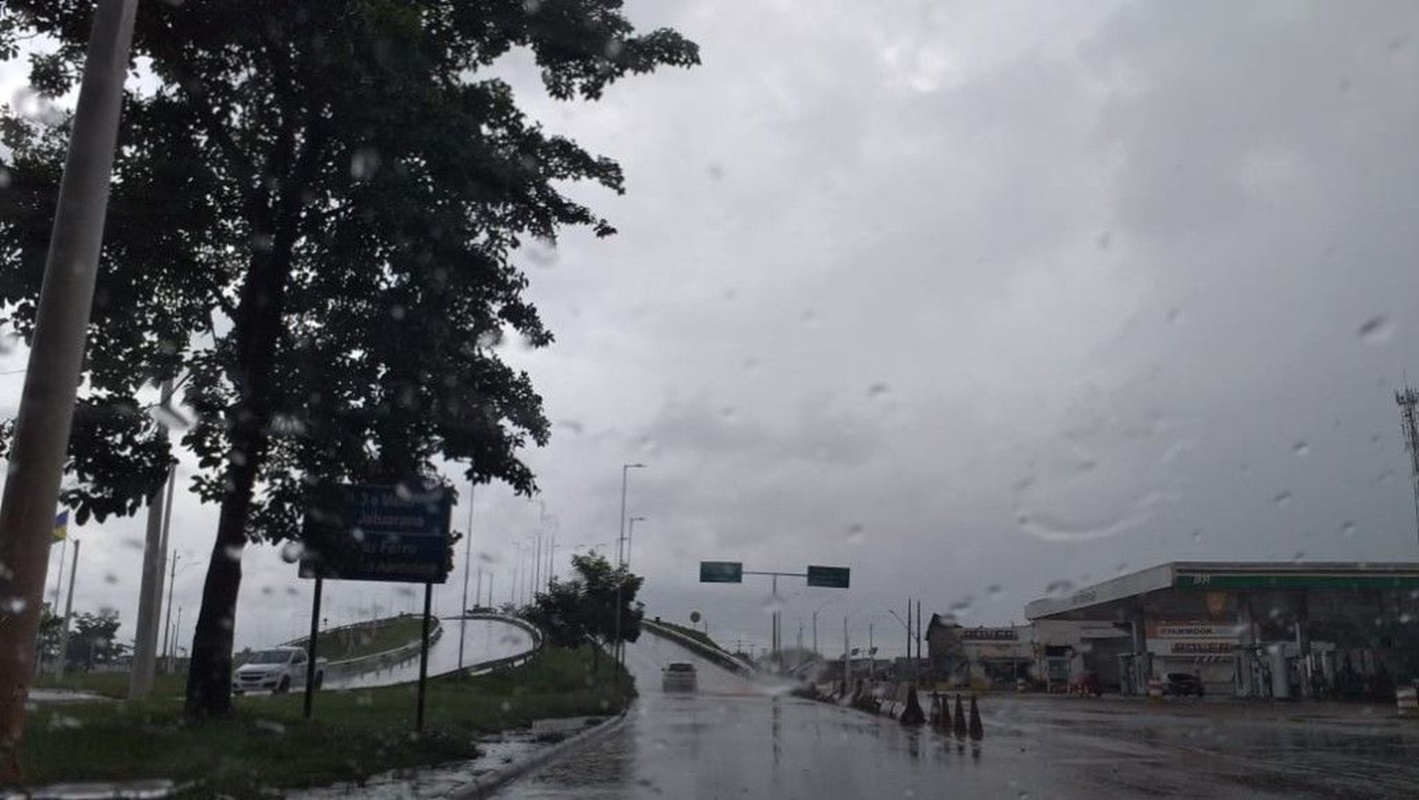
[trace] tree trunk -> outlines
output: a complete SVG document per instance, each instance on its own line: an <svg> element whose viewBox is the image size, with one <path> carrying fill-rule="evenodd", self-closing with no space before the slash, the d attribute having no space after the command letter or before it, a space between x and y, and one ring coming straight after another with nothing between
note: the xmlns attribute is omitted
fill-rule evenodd
<svg viewBox="0 0 1419 800"><path fill-rule="evenodd" d="M236 606L242 574L241 555L247 540L245 530L249 514L255 475L254 460L248 460L244 465L231 467L228 474L234 485L222 502L216 539L209 561L200 610L193 638L186 690L185 712L192 717L229 715L231 711L230 683Z"/></svg>
<svg viewBox="0 0 1419 800"><path fill-rule="evenodd" d="M254 259L241 295L234 332L237 347L231 376L239 398L228 416L231 431L227 494L223 498L216 539L209 562L199 616L194 633L184 707L189 717L224 716L231 714L230 682L236 607L241 580L241 556L247 541L247 526L259 467L266 454L272 408L275 357L280 336L286 286L289 277L293 238L278 236L274 253Z"/></svg>

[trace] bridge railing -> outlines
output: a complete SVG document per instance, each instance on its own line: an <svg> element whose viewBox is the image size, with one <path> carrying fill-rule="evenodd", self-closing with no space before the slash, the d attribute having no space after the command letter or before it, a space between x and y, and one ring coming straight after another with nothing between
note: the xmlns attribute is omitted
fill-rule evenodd
<svg viewBox="0 0 1419 800"><path fill-rule="evenodd" d="M716 664L739 674L752 675L755 671L751 665L723 650L706 644L699 640L685 635L673 629L650 620L643 619L641 623L643 630L676 643Z"/></svg>

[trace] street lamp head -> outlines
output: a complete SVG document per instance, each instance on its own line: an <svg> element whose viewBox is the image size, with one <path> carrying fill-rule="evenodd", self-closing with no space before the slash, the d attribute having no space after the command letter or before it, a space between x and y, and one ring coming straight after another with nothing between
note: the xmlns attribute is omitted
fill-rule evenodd
<svg viewBox="0 0 1419 800"><path fill-rule="evenodd" d="M645 464L637 462L638 463L633 463L623 464L623 469L641 468L645 468L647 466Z"/></svg>
<svg viewBox="0 0 1419 800"><path fill-rule="evenodd" d="M648 521L648 518L643 516L635 516L630 518L630 522L644 521Z"/></svg>

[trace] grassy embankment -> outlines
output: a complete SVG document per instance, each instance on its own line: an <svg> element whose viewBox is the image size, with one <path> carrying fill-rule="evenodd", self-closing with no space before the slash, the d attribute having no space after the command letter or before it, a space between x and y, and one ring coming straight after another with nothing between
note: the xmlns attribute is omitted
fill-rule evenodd
<svg viewBox="0 0 1419 800"><path fill-rule="evenodd" d="M413 734L416 693L414 685L318 694L314 720L303 719L301 695L238 697L233 718L189 723L175 698L159 697L143 702L42 705L30 715L22 756L28 782L35 785L59 782L165 778L192 783L188 796L255 796L281 790L360 780L387 770L472 758L478 753L474 741L484 734L527 726L536 719L610 714L620 711L635 691L627 675L620 694L616 693L614 662L604 657L593 675L591 649L568 650L548 647L523 666L484 676L430 680L424 734Z"/></svg>
<svg viewBox="0 0 1419 800"><path fill-rule="evenodd" d="M422 616L398 616L322 632L317 637L318 656L333 662L387 651L416 640L421 636ZM36 688L59 689L87 692L117 699L126 698L130 679L129 672L68 672L60 681L45 673L34 684ZM185 690L186 676L185 669L173 674L160 674L155 677L153 695L157 697L179 697ZM304 638L294 644L304 647ZM242 663L238 654L237 664Z"/></svg>

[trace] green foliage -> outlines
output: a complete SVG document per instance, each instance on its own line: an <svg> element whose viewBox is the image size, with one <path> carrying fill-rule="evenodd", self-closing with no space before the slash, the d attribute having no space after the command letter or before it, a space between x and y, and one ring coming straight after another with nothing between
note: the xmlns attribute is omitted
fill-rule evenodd
<svg viewBox="0 0 1419 800"><path fill-rule="evenodd" d="M698 63L698 47L671 30L636 35L618 0L210 0L143 4L134 29L133 56L148 71L126 97L89 335L80 409L66 467L77 478L63 498L80 520L133 513L161 483L170 460L166 432L142 411L145 386L187 372L182 398L196 415L180 436L199 461L192 489L223 507L195 634L189 700L193 714L230 711L228 676L240 570L229 557L249 540L297 539L312 490L323 481L447 485L440 461L465 462L469 480L504 480L522 494L537 491L520 449L547 441L550 428L530 378L506 364L493 345L510 335L538 348L553 341L526 291L518 248L576 226L609 236L612 225L561 192L571 182L592 182L619 194L624 186L620 167L527 119L506 82L488 75L488 66L513 49L530 50L552 97L594 99L624 75ZM31 337L70 120L24 117L0 110L0 167L10 185L0 193L0 312L27 341ZM94 6L89 0L7 0L0 7L0 56L15 58L22 38L41 46L29 72L32 87L56 95L71 87L79 73Z"/></svg>
<svg viewBox="0 0 1419 800"><path fill-rule="evenodd" d="M67 669L90 670L97 666L111 664L128 651L128 646L116 640L120 624L117 611L110 609L103 609L96 613L75 613L71 621L72 630L69 637L66 663Z"/></svg>
<svg viewBox="0 0 1419 800"><path fill-rule="evenodd" d="M33 714L21 756L28 779L37 785L65 781L106 781L162 778L198 782L184 796L208 798L214 796L249 797L284 794L281 790L359 780L386 770L470 758L477 754L476 739L485 734L526 726L537 719L610 714L622 711L631 695L616 692L615 663L605 658L596 670L590 652L546 648L525 665L487 675L460 679L442 678L429 681L424 734L412 735L416 688L410 685L319 694L313 720L304 720L301 695L241 697L233 718L188 722L167 691L156 692L163 697L139 703L45 704Z"/></svg>
<svg viewBox="0 0 1419 800"><path fill-rule="evenodd" d="M623 567L615 568L600 554L573 556L571 562L578 576L568 581L554 580L548 592L538 592L532 606L524 612L525 616L542 630L550 642L558 646L574 648L588 642L614 643L617 635L616 615L618 607L617 587L620 586L619 607L621 618L619 632L621 640L634 642L639 638L644 611L636 597L644 578L632 574Z"/></svg>
<svg viewBox="0 0 1419 800"><path fill-rule="evenodd" d="M489 345L511 334L538 348L553 340L525 291L516 251L530 238L553 240L566 225L613 233L612 225L558 190L569 181L591 181L621 192L620 168L525 118L508 85L482 71L516 46L531 49L553 97L592 99L625 74L697 63L696 46L668 30L637 36L615 0L539 3L388 0L228 0L221 2L143 5L135 28L134 54L148 59L157 88L127 96L88 351L83 425L75 428L69 468L80 479L66 498L80 520L133 513L159 483L169 460L162 431L140 410L139 392L148 381L190 371L184 399L198 414L182 437L203 465L193 487L208 501L224 501L235 491L233 462L253 461L260 490L251 500L250 536L275 540L299 537L308 477L387 482L434 475L438 457L469 462L471 478L506 480L521 492L535 491L534 477L516 452L528 443L544 444L550 430L528 376L509 367ZM68 123L26 119L6 110L0 130L11 184L0 200L0 305L22 336L31 332ZM14 58L16 37L38 32L58 44L31 59L30 85L51 96L75 85L93 4L74 0L13 0L0 9L0 55Z"/></svg>

